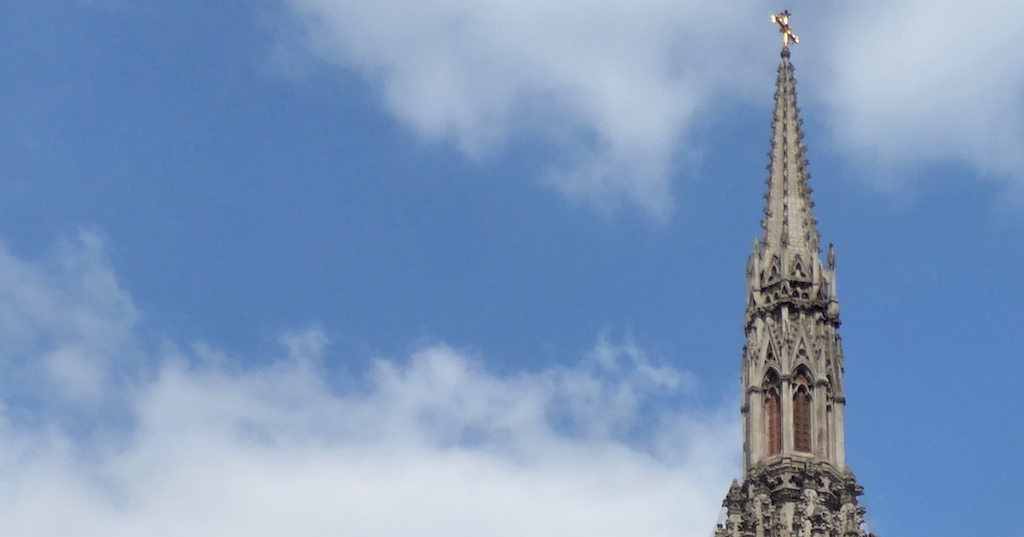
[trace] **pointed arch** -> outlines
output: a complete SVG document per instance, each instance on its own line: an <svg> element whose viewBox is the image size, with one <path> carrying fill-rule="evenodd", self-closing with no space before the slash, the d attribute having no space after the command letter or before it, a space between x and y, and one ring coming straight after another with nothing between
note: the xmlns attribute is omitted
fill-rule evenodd
<svg viewBox="0 0 1024 537"><path fill-rule="evenodd" d="M798 279L807 279L808 277L806 270L805 271L803 260L799 254L794 254L793 259L793 264L791 272L791 277Z"/></svg>
<svg viewBox="0 0 1024 537"><path fill-rule="evenodd" d="M798 339L797 349L794 357L794 361L798 364L805 364L810 362L810 356L808 352L805 338L801 336L799 340Z"/></svg>
<svg viewBox="0 0 1024 537"><path fill-rule="evenodd" d="M778 455L782 449L781 396L781 384L779 375L773 368L769 368L765 374L762 386L764 397L765 438L766 456Z"/></svg>
<svg viewBox="0 0 1024 537"><path fill-rule="evenodd" d="M769 284L779 280L781 277L782 270L781 269L781 263L780 259L777 255L773 255L770 262L768 275L767 280L762 283Z"/></svg>
<svg viewBox="0 0 1024 537"><path fill-rule="evenodd" d="M766 346L765 357L765 363L770 365L771 364L778 364L779 362L778 354L775 350L775 346L773 343L771 336L769 336L768 341ZM767 372L765 377L767 379Z"/></svg>
<svg viewBox="0 0 1024 537"><path fill-rule="evenodd" d="M797 354L798 361L796 361L793 371L792 376L794 382L809 387L813 386L815 378L809 363L809 357L805 350L802 355L798 349Z"/></svg>
<svg viewBox="0 0 1024 537"><path fill-rule="evenodd" d="M811 384L812 380L809 372L806 367L800 366L793 377L794 390L793 395L793 442L794 450L798 452L810 453L812 449L811 432Z"/></svg>

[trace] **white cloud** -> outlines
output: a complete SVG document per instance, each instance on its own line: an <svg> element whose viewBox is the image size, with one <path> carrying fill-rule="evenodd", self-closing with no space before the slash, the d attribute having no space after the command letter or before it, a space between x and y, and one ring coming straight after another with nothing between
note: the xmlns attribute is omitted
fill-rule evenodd
<svg viewBox="0 0 1024 537"><path fill-rule="evenodd" d="M1024 60L1024 33L1020 22L1024 19L1024 3L1005 0L983 0L969 4L948 0L916 0L896 3L878 1L860 2L826 14L828 44L820 72L830 72L832 79L818 82L832 114L830 122L838 143L859 159L883 170L901 170L919 164L961 162L992 178L1021 182L1024 177Z"/></svg>
<svg viewBox="0 0 1024 537"><path fill-rule="evenodd" d="M765 4L760 0L708 3L695 0L639 0L628 2L584 2L572 0L285 0L310 24L313 47L326 59L359 70L380 87L386 107L400 120L427 138L452 141L469 156L484 155L518 133L544 137L572 157L551 172L549 179L570 195L609 209L622 199L635 202L655 216L665 216L672 206L670 182L674 154L684 146L695 115L721 93L743 92L753 79L770 85L771 64L759 64L749 50L760 40L772 39Z"/></svg>
<svg viewBox="0 0 1024 537"><path fill-rule="evenodd" d="M83 232L76 243L62 243L48 260L27 262L11 254L0 243L0 364L4 373L0 383L10 389L32 391L54 389L73 399L99 397L112 379L109 375L114 365L121 365L131 357L134 347L131 332L138 318L131 297L120 289L112 272L104 261L102 239L95 233ZM43 379L50 380L50 384L40 384Z"/></svg>
<svg viewBox="0 0 1024 537"><path fill-rule="evenodd" d="M200 343L185 351L169 343L151 357L137 352L132 358L149 361L127 382L105 382L104 393L125 407L111 417L100 402L61 390L41 389L46 402L19 400L7 385L0 415L0 534L24 536L133 536L317 535L387 536L478 535L705 536L712 530L720 500L738 466L738 427L732 411L711 414L686 409L694 381L688 374L652 363L635 344L613 344L602 338L580 365L501 377L488 372L478 357L442 344L428 346L401 360L377 359L364 379L345 379L346 390L327 380L327 340L319 330L284 335L284 355L272 365L254 367ZM9 298L21 293L3 312L22 342L71 342L87 351L78 356L108 378L122 347L109 341L132 342L137 316L103 259L98 243L88 234L78 245L66 245L53 262L26 262L0 249L0 290ZM61 417L68 401L80 407L94 405L98 418L87 431ZM10 364L33 360L51 347L35 343L3 348L3 358ZM39 378L35 386L64 385L63 377L30 368ZM91 349L107 349L116 359Z"/></svg>
<svg viewBox="0 0 1024 537"><path fill-rule="evenodd" d="M313 50L329 61L358 71L380 88L385 106L396 118L427 139L450 141L474 158L502 148L517 136L546 138L565 158L545 177L568 195L607 210L626 200L640 205L656 218L670 213L673 163L701 146L693 137L695 123L712 118L707 110L741 101L769 103L777 38L766 16L779 6L758 0L703 2L692 0L645 0L626 2L582 2L568 0L284 0L308 24ZM794 28L804 39L794 57L808 83L801 86L803 103L825 103L823 111L839 151L866 167L865 179L884 189L899 186L907 172L924 165L958 163L978 171L981 177L1024 185L1024 57L1016 51L1024 49L1024 4L1010 0L984 0L968 5L950 0L871 1L841 4L802 1L792 6Z"/></svg>

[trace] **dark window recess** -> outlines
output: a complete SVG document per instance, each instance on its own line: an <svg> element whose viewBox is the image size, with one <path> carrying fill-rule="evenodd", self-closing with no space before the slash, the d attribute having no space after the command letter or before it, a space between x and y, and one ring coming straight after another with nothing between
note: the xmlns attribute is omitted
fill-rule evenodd
<svg viewBox="0 0 1024 537"><path fill-rule="evenodd" d="M811 452L811 430L810 407L810 396L803 388L794 395L794 406L793 410L794 418L794 450L800 452Z"/></svg>
<svg viewBox="0 0 1024 537"><path fill-rule="evenodd" d="M769 393L765 400L767 445L767 455L770 456L781 453L781 422L780 401L777 393L773 391Z"/></svg>

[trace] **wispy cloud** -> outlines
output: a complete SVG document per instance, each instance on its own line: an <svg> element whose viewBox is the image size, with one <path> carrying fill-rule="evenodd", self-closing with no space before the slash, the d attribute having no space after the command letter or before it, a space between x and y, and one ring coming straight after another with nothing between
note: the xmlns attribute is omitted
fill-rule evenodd
<svg viewBox="0 0 1024 537"><path fill-rule="evenodd" d="M491 374L474 354L439 343L421 348L404 358L375 360L364 377L331 381L329 346L323 332L313 330L284 334L279 360L259 367L202 344L182 346L165 341L158 351L142 352L130 297L119 287L94 236L87 235L44 262L29 262L0 250L0 291L10 298L5 316L17 322L20 345L4 348L5 369L22 371L33 390L4 386L0 426L0 533L19 536L322 535L386 536L481 535L705 536L712 530L720 499L738 465L738 429L732 413L702 412L688 407L694 380L687 373L652 363L636 344L600 341L578 365L503 376ZM90 350L76 355L103 396L84 399L48 368L28 367L64 345ZM91 417L87 427L67 417L68 407ZM30 400L17 396L30 391L42 395ZM145 362L138 367L124 367L127 360Z"/></svg>
<svg viewBox="0 0 1024 537"><path fill-rule="evenodd" d="M707 3L690 0L650 0L627 2L594 2L523 0L284 0L308 26L309 44L320 57L360 73L379 88L385 106L399 120L425 138L452 142L473 159L500 150L520 135L549 141L564 157L543 177L571 196L608 210L624 202L637 204L657 219L671 212L673 164L701 146L693 137L695 124L713 119L707 111L756 98L765 104L771 91L775 40L767 17L777 6L758 0ZM1024 185L1024 101L1024 60L1015 52L1024 46L1020 24L1024 6L1011 0L985 0L968 6L952 1L871 2L839 6L805 1L792 6L795 25L805 42L800 47L803 103L820 103L840 152L869 169L864 178L883 188L898 187L907 171L923 165L954 162L975 170L983 178Z"/></svg>
<svg viewBox="0 0 1024 537"><path fill-rule="evenodd" d="M718 94L743 91L750 79L769 80L771 65L760 69L747 51L755 35L771 34L761 0L710 3L691 0L646 0L630 2L520 1L409 0L285 0L309 24L312 47L325 59L358 70L381 89L385 105L396 117L426 138L453 142L470 157L483 156L524 131L559 146L567 160L551 168L548 179L572 196L608 209L627 199L660 218L672 209L670 177L674 156L686 143L694 116Z"/></svg>
<svg viewBox="0 0 1024 537"><path fill-rule="evenodd" d="M104 258L102 238L97 233L85 232L76 241L60 243L48 260L26 261L0 247L0 362L4 369L0 386L23 397L60 394L61 398L76 401L100 399L116 378L112 375L134 359L133 329L138 319L131 297L119 287L115 276Z"/></svg>
<svg viewBox="0 0 1024 537"><path fill-rule="evenodd" d="M821 81L820 90L831 111L831 125L839 145L855 157L885 171L901 171L925 163L959 163L969 165L987 178L1021 183L1024 176L1024 58L1016 52L1024 48L1020 21L1024 19L1024 4L1006 0L985 0L966 6L959 2L917 0L908 2L860 2L826 14L828 41L820 71L832 77Z"/></svg>

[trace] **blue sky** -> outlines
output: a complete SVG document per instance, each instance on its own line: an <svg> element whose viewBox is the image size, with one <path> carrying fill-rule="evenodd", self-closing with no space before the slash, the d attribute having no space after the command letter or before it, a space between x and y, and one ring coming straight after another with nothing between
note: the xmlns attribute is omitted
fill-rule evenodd
<svg viewBox="0 0 1024 537"><path fill-rule="evenodd" d="M630 2L271 0L235 1L40 0L0 6L0 272L0 527L16 535L408 535L708 535L730 480L739 474L738 385L745 261L760 220L778 39L767 15L782 6L751 0L708 5L689 0ZM1024 285L1024 63L1019 59L1021 6L988 0L966 12L953 2L794 3L787 6L802 42L793 51L820 231L836 246L846 363L848 461L866 490L869 520L881 536L1018 535L1019 462Z"/></svg>

